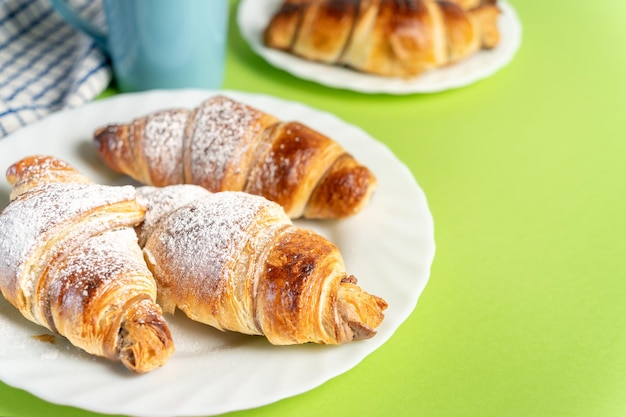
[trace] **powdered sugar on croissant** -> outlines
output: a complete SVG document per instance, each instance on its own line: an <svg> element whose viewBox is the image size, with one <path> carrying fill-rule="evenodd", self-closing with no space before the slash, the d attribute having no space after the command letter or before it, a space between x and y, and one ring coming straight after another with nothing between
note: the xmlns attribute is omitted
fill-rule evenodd
<svg viewBox="0 0 626 417"><path fill-rule="evenodd" d="M54 158L34 156L26 158L12 165L7 172L8 181L13 185L12 200L0 215L0 290L5 298L19 310L24 317L65 337L74 345L92 354L121 362L130 369L142 373L163 365L173 352L174 347L169 330L156 303L156 284L143 259L133 227L144 219L145 208L137 203L133 186L113 187L94 184L67 164Z"/></svg>
<svg viewBox="0 0 626 417"><path fill-rule="evenodd" d="M149 208L146 220L137 228L139 239L159 287L159 301L166 312L180 309L193 319L223 330L266 336L270 342L279 345L311 342L330 344L344 343L374 336L376 327L383 321L383 311L388 305L380 298L366 293L357 285L356 278L347 274L341 255L337 247L317 233L294 226L279 205L261 197L239 192L211 193L200 187L191 185L181 185L161 188L145 187L138 189L138 199Z"/></svg>
<svg viewBox="0 0 626 417"><path fill-rule="evenodd" d="M335 141L299 122L283 122L263 111L224 96L217 96L207 100L194 109L178 109L164 110L138 118L127 124L109 125L95 131L94 140L98 154L109 167L148 185L162 186L180 184L197 184L211 191L241 191L262 196L281 205L291 218L340 218L355 214L367 205L377 185L376 178L370 170L357 161Z"/></svg>

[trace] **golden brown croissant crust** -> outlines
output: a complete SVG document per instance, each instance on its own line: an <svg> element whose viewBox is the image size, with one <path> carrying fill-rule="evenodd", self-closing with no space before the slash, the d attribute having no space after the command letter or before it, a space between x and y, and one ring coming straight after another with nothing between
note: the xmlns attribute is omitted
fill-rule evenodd
<svg viewBox="0 0 626 417"><path fill-rule="evenodd" d="M195 109L176 109L160 111L134 120L128 124L106 126L95 131L94 140L99 157L112 169L128 175L144 184L159 186L182 184L197 184L211 191L241 191L262 196L280 204L291 218L342 218L359 212L369 201L377 185L376 178L370 170L357 161L335 141L299 122L282 122L273 116L255 108L223 96L217 96L205 101Z"/></svg>
<svg viewBox="0 0 626 417"><path fill-rule="evenodd" d="M474 54L480 50L494 48L499 42L497 19L500 13L495 0L450 0L446 1L426 0L292 0L284 2L273 16L263 34L263 42L269 47L285 51L309 60L348 67L365 72L384 76L403 77L414 77L426 71L455 63Z"/></svg>
<svg viewBox="0 0 626 417"><path fill-rule="evenodd" d="M266 336L271 343L280 345L302 343L340 344L372 337L383 320L387 302L362 290L354 276L347 274L339 249L319 234L293 225L281 206L262 197L240 192L211 193L202 187L191 185L163 187L108 187L94 184L67 164L54 158L35 156L16 162L7 171L7 178L13 186L12 201L0 214L0 291L28 319L66 337L73 344L90 353L118 361L136 372L146 372L164 364L174 350L171 335L155 300L158 286L158 298L165 311L172 312L178 307L191 318L221 329ZM17 241L10 241L9 236L23 236Z"/></svg>
<svg viewBox="0 0 626 417"><path fill-rule="evenodd" d="M162 187L142 187L137 190L139 200L149 208L146 220L137 228L140 243L144 248L145 256L159 286L159 301L165 311L172 312L178 308L191 318L219 329L266 336L271 343L281 345L311 342L329 344L337 344L372 337L382 320L386 302L380 298L365 292L356 284L356 278L347 274L340 252L336 246L315 232L294 226L279 205L261 197L239 192L211 193L201 187L192 185Z"/></svg>
<svg viewBox="0 0 626 417"><path fill-rule="evenodd" d="M67 164L52 157L34 156L19 161L7 169L7 179L13 186L10 203L0 214L0 291L26 318L65 337L74 345L92 354L121 362L129 369L142 373L163 365L173 352L174 347L168 327L156 302L156 284L144 261L133 227L144 219L145 208L136 202L134 187L108 187L94 184Z"/></svg>

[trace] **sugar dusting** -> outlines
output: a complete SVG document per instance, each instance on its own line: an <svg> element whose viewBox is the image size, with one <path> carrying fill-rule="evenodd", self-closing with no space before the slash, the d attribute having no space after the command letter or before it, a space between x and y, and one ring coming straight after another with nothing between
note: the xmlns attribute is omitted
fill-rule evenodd
<svg viewBox="0 0 626 417"><path fill-rule="evenodd" d="M126 227L107 231L89 238L79 247L59 266L53 265L50 272L51 281L48 294L54 300L62 300L64 314L68 314L72 321L79 320L76 316L82 315L86 305L98 303L100 298L107 297L110 292L118 291L114 302L123 304L136 293L144 292L156 298L156 287L151 275L144 262L142 253L137 244L137 236L131 228ZM106 315L106 310L101 310L99 314Z"/></svg>
<svg viewBox="0 0 626 417"><path fill-rule="evenodd" d="M190 141L191 152L189 156L192 169L192 177L185 180L190 183L200 184L212 191L223 191L222 184L229 173L237 175L245 175L239 169L242 157L248 150L250 143L261 128L258 119L263 115L260 111L222 96L217 96L201 104L196 115L195 126L191 134Z"/></svg>
<svg viewBox="0 0 626 417"><path fill-rule="evenodd" d="M18 282L23 277L28 276L28 271L24 270L28 260L37 249L46 245L58 230L58 226L96 207L107 205L134 198L134 188L130 186L120 187L103 186L92 184L52 184L43 185L19 196L3 210L0 216L0 287L5 294L10 293L12 288L20 287L26 297L30 297L37 282Z"/></svg>
<svg viewBox="0 0 626 417"><path fill-rule="evenodd" d="M177 209L209 194L209 191L199 186L187 184L189 185L173 185L159 188L150 186L138 187L136 193L138 202L147 209L144 221L137 228L140 246L144 245L149 235L161 220L169 214Z"/></svg>
<svg viewBox="0 0 626 417"><path fill-rule="evenodd" d="M243 247L250 238L249 232L259 213L277 205L263 198L239 192L209 193L174 211L159 223L160 233L148 238L145 248L167 272L155 274L155 278L167 287L167 279L176 279L176 286L181 292L173 302L182 303L188 296L208 306L215 305L211 300L217 301L225 290L231 269ZM166 256L167 262L163 260Z"/></svg>
<svg viewBox="0 0 626 417"><path fill-rule="evenodd" d="M10 166L7 172L7 179L12 183L26 179L31 179L44 176L56 174L66 175L67 171L71 167L66 162L52 158L44 157L36 157L32 163L18 163Z"/></svg>
<svg viewBox="0 0 626 417"><path fill-rule="evenodd" d="M143 153L148 167L152 167L151 171L152 183L160 186L181 183L183 179L183 155L184 137L190 111L185 109L166 110L146 116L145 122L143 144Z"/></svg>
<svg viewBox="0 0 626 417"><path fill-rule="evenodd" d="M161 234L161 242L169 253L173 254L172 258L175 262L174 269L180 271L182 279L195 281L184 285L190 288L199 288L201 292L219 283L210 281L218 280L223 274L225 266L229 264L232 257L237 254L248 237L246 232L260 210L267 204L267 200L236 192L225 192L208 195L202 199L194 201L188 205L181 208L168 217L163 226L167 233ZM199 285L201 281L206 281L206 285Z"/></svg>

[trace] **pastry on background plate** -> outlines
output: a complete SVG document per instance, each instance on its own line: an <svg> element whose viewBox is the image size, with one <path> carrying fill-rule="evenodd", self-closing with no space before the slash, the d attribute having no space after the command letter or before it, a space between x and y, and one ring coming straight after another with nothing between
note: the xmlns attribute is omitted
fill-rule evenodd
<svg viewBox="0 0 626 417"><path fill-rule="evenodd" d="M362 72L383 76L409 78L418 76L426 71L453 64L471 56L481 50L494 48L500 42L497 21L500 12L494 0L286 0L275 13L264 32L263 39L266 46L285 51L305 59L328 64L345 66Z"/></svg>

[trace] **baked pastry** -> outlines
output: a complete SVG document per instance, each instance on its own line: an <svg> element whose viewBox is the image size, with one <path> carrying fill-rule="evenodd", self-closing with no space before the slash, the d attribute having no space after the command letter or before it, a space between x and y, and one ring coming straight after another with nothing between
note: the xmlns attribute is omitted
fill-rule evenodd
<svg viewBox="0 0 626 417"><path fill-rule="evenodd" d="M162 186L188 183L199 185L213 192L224 191L241 191L262 196L281 205L291 218L341 218L355 214L367 204L377 184L372 172L358 162L334 140L298 122L282 122L270 114L224 96L217 96L207 100L194 109L174 109L157 112L134 120L128 124L111 125L98 129L93 136L98 155L113 170L126 174L146 185Z"/></svg>
<svg viewBox="0 0 626 417"><path fill-rule="evenodd" d="M497 0L443 0L445 1L456 4L461 7L467 10L475 9L476 8L491 5L495 5L497 2Z"/></svg>
<svg viewBox="0 0 626 417"><path fill-rule="evenodd" d="M342 257L337 247L319 234L293 225L280 206L262 197L240 192L212 193L201 187L193 185L176 185L165 187L140 187L137 191L138 200L148 208L146 219L137 229L140 244L158 285L158 301L165 312L173 312L177 307L192 319L219 329L264 336L273 344L280 345L309 343L338 344L371 337L383 319L383 312L387 305L383 299L365 292L358 286L356 278L346 273Z"/></svg>
<svg viewBox="0 0 626 417"><path fill-rule="evenodd" d="M116 187L96 185L64 162L51 157L33 156L17 162L8 168L6 176L12 187L9 203L0 214L0 290L3 296L29 320L65 337L74 345L91 354L121 362L128 368L139 373L147 372L163 365L174 351L170 332L156 301L156 284L144 260L133 227L144 219L145 208L137 203L134 188L130 186Z"/></svg>
<svg viewBox="0 0 626 417"><path fill-rule="evenodd" d="M311 0L296 1L290 0L283 3L273 16L263 34L263 41L266 46L288 52L308 60L329 64L346 66L359 71L383 76L408 78L418 76L426 71L453 64L474 54L481 50L495 47L499 41L497 22L500 11L493 0L454 0L454 2L429 0Z"/></svg>

